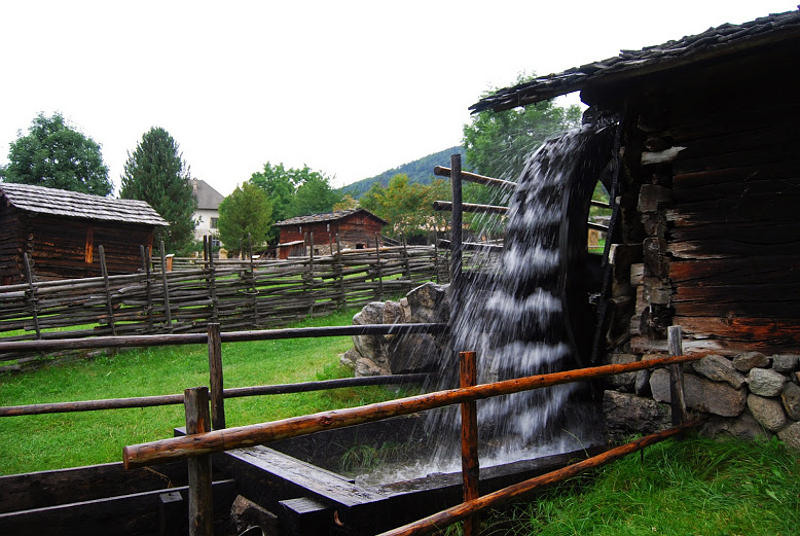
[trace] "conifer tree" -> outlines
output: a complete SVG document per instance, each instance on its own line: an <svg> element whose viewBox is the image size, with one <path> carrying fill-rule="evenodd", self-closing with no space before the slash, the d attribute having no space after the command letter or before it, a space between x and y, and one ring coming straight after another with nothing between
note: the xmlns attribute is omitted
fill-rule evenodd
<svg viewBox="0 0 800 536"><path fill-rule="evenodd" d="M177 143L164 128L154 127L143 135L134 152L129 152L122 177L120 197L126 199L135 199L147 201L170 225L166 228L156 228L156 242L164 240L167 251L178 250L190 243L195 225L193 214L196 208L189 168L183 160Z"/></svg>

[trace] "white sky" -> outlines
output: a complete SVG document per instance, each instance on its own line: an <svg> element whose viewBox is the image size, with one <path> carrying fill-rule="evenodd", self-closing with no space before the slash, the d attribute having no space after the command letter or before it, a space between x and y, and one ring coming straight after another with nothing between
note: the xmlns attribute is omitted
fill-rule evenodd
<svg viewBox="0 0 800 536"><path fill-rule="evenodd" d="M99 143L116 186L127 154L151 125L165 127L178 142L192 173L226 194L269 161L295 167L305 164L334 176L337 187L460 143L462 126L469 118L467 109L487 88L511 85L521 71L547 74L618 54L619 48L635 49L692 34L726 22L739 23L771 13L796 9L796 0L546 1L356 1L294 2L58 1L13 0L0 2L0 164L7 161L8 146L39 112L61 111L71 124Z"/></svg>

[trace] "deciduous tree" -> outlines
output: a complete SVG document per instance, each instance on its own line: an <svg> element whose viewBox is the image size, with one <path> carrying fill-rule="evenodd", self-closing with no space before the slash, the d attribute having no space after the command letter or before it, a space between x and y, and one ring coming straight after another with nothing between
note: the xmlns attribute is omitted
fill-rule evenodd
<svg viewBox="0 0 800 536"><path fill-rule="evenodd" d="M5 181L49 187L104 196L110 195L114 188L108 177L108 168L103 162L100 145L93 140L68 125L61 114L57 113L49 117L39 114L32 122L27 135L19 134L18 139L11 143L8 157L9 163L6 167L0 170L0 175Z"/></svg>
<svg viewBox="0 0 800 536"><path fill-rule="evenodd" d="M264 244L273 222L272 215L272 204L264 191L250 182L245 182L223 200L219 207L219 232L222 243L230 250L237 250L248 243L248 234L252 237L254 246Z"/></svg>
<svg viewBox="0 0 800 536"><path fill-rule="evenodd" d="M189 167L182 158L178 144L164 128L154 127L144 134L133 153L129 152L122 177L121 198L145 200L170 224L168 228L156 228L156 240L164 240L167 250L172 251L180 249L190 242L195 225L193 217L197 201L193 198Z"/></svg>

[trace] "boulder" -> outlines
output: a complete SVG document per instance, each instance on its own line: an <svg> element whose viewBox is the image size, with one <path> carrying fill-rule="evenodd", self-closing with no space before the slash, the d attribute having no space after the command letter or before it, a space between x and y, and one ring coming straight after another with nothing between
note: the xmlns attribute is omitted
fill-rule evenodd
<svg viewBox="0 0 800 536"><path fill-rule="evenodd" d="M750 391L758 396L773 397L777 396L783 391L783 386L786 381L786 377L772 369L752 368L747 377L748 386Z"/></svg>
<svg viewBox="0 0 800 536"><path fill-rule="evenodd" d="M349 368L355 369L357 361L362 358L361 354L354 348L351 348L344 353L340 355L340 364Z"/></svg>
<svg viewBox="0 0 800 536"><path fill-rule="evenodd" d="M709 355L698 361L692 363L692 368L699 374L707 379L719 382L725 382L735 389L741 388L745 382L745 377L735 369L731 360L719 355Z"/></svg>
<svg viewBox="0 0 800 536"><path fill-rule="evenodd" d="M761 437L768 437L770 434L766 432L763 426L757 422L750 412L746 410L739 417L731 418L726 418L715 416L710 417L703 425L700 430L701 435L707 436L715 438L722 437L730 437L745 440L752 440Z"/></svg>
<svg viewBox="0 0 800 536"><path fill-rule="evenodd" d="M651 433L671 426L670 408L649 398L639 397L632 394L622 393L616 391L606 390L603 394L603 411L609 435L615 438L620 438L635 433Z"/></svg>
<svg viewBox="0 0 800 536"><path fill-rule="evenodd" d="M405 313L403 307L399 302L391 301L386 301L383 308L382 323L385 324L397 324L406 322Z"/></svg>
<svg viewBox="0 0 800 536"><path fill-rule="evenodd" d="M690 374L684 374L684 398L688 409L709 413L725 417L731 417L738 416L744 409L746 401L746 394L744 389L737 390L727 384L715 382ZM669 372L664 369L658 369L651 375L650 384L654 399L661 402L671 402Z"/></svg>
<svg viewBox="0 0 800 536"><path fill-rule="evenodd" d="M356 362L355 373L356 376L366 376L387 375L392 372L386 367L382 367L371 359L363 357Z"/></svg>
<svg viewBox="0 0 800 536"><path fill-rule="evenodd" d="M388 350L389 368L393 374L435 371L440 360L442 351L433 336L429 334L408 334L397 338Z"/></svg>
<svg viewBox="0 0 800 536"><path fill-rule="evenodd" d="M634 371L610 376L606 378L606 382L609 388L630 392L634 391L634 389L637 377L639 371ZM615 354L617 353L611 355L610 364L624 364L633 363L638 361L638 356L633 354Z"/></svg>
<svg viewBox="0 0 800 536"><path fill-rule="evenodd" d="M736 356L733 360L734 367L741 372L748 373L753 367L768 367L770 361L768 357L759 352L746 352Z"/></svg>
<svg viewBox="0 0 800 536"><path fill-rule="evenodd" d="M790 425L778 432L778 437L790 448L796 450L800 450L800 422L797 422Z"/></svg>
<svg viewBox="0 0 800 536"><path fill-rule="evenodd" d="M361 335L352 337L355 347L359 354L365 358L371 359L377 363L384 362L388 365L388 359L385 354L384 341L382 335ZM379 324L383 323L384 302L370 302L358 313L353 318L353 325Z"/></svg>
<svg viewBox="0 0 800 536"><path fill-rule="evenodd" d="M800 356L793 354L776 354L772 356L772 368L778 372L791 372L797 369Z"/></svg>
<svg viewBox="0 0 800 536"><path fill-rule="evenodd" d="M449 315L449 302L447 296L448 285L441 285L429 282L419 286L413 289L406 294L406 298L411 312L409 321L413 323L441 322L444 323L448 321Z"/></svg>
<svg viewBox="0 0 800 536"><path fill-rule="evenodd" d="M800 387L793 383L787 382L784 386L781 396L781 400L784 408L791 419L796 420L800 420Z"/></svg>
<svg viewBox="0 0 800 536"><path fill-rule="evenodd" d="M774 432L780 430L786 423L786 416L782 408L781 403L776 400L762 397L752 394L747 397L747 406L756 420L767 429Z"/></svg>

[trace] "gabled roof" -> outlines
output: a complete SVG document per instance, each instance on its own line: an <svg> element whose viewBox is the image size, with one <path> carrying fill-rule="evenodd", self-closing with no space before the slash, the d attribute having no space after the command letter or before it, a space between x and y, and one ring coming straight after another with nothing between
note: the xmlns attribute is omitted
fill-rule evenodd
<svg viewBox="0 0 800 536"><path fill-rule="evenodd" d="M147 202L138 200L116 199L52 188L14 183L0 183L0 197L4 197L9 204L19 210L39 214L46 214L85 219L111 221L159 226L169 225Z"/></svg>
<svg viewBox="0 0 800 536"><path fill-rule="evenodd" d="M192 179L193 195L197 202L197 209L217 210L219 206L225 197L207 183L200 179Z"/></svg>
<svg viewBox="0 0 800 536"><path fill-rule="evenodd" d="M594 84L619 82L696 62L739 53L760 46L800 38L800 11L790 11L759 18L739 25L725 24L696 35L688 36L659 45L646 47L638 51L624 50L617 56L567 70L561 73L538 77L525 83L498 91L474 104L470 108L474 113L489 109L499 111L530 104L585 88Z"/></svg>
<svg viewBox="0 0 800 536"><path fill-rule="evenodd" d="M280 227L281 226L298 225L312 223L316 223L337 221L359 212L362 212L371 217L379 221L384 225L389 223L363 208L354 209L302 216L291 218L277 222L273 225Z"/></svg>

